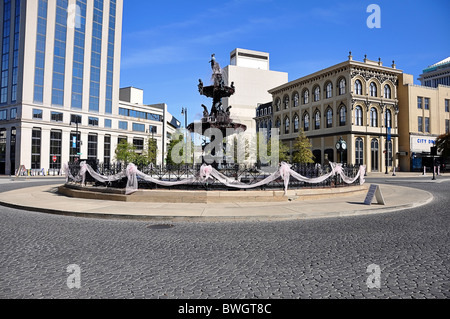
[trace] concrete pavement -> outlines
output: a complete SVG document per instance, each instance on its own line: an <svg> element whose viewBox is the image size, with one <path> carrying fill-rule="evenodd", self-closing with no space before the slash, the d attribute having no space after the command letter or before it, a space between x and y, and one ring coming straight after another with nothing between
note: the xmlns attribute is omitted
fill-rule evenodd
<svg viewBox="0 0 450 319"><path fill-rule="evenodd" d="M312 200L297 200L286 202L235 202L215 204L199 203L156 203L124 202L90 199L70 198L57 193L57 186L43 186L27 188L6 192L0 194L0 204L5 206L33 211L81 217L138 219L145 220L194 220L198 221L253 220L309 219L314 218L340 217L391 212L425 205L433 200L432 194L426 191L388 184L379 184L387 205L373 204L369 206L364 204L366 193L356 193L351 195Z"/></svg>

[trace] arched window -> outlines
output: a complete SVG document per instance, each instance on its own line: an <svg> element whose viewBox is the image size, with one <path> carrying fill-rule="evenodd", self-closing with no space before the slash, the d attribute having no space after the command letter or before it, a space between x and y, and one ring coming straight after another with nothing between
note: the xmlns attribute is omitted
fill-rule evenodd
<svg viewBox="0 0 450 319"><path fill-rule="evenodd" d="M378 127L378 114L376 109L375 108L371 108L370 113L370 126L373 127Z"/></svg>
<svg viewBox="0 0 450 319"><path fill-rule="evenodd" d="M333 87L331 82L329 82L326 86L326 98L331 98L332 96Z"/></svg>
<svg viewBox="0 0 450 319"><path fill-rule="evenodd" d="M360 80L356 80L355 83L355 94L360 95L362 95L362 85Z"/></svg>
<svg viewBox="0 0 450 319"><path fill-rule="evenodd" d="M372 139L371 144L371 167L372 171L378 171L379 169L379 144L378 139Z"/></svg>
<svg viewBox="0 0 450 319"><path fill-rule="evenodd" d="M287 109L289 108L289 96L285 96L284 101L284 108Z"/></svg>
<svg viewBox="0 0 450 319"><path fill-rule="evenodd" d="M370 96L375 97L377 97L377 87L375 83L373 82L371 82L370 87Z"/></svg>
<svg viewBox="0 0 450 319"><path fill-rule="evenodd" d="M315 101L320 101L320 88L321 87L317 86L316 87L314 90L314 101L317 102Z"/></svg>
<svg viewBox="0 0 450 319"><path fill-rule="evenodd" d="M280 111L281 103L281 101L278 97L275 102L276 111Z"/></svg>
<svg viewBox="0 0 450 319"><path fill-rule="evenodd" d="M327 125L326 123L327 128L331 128L333 123L333 113L331 108L328 108L326 114Z"/></svg>
<svg viewBox="0 0 450 319"><path fill-rule="evenodd" d="M304 131L309 131L310 123L310 117L308 113L306 112L304 115L303 119L304 125Z"/></svg>
<svg viewBox="0 0 450 319"><path fill-rule="evenodd" d="M299 116L296 114L295 113L294 120L294 131L296 134L299 130Z"/></svg>
<svg viewBox="0 0 450 319"><path fill-rule="evenodd" d="M303 93L303 104L308 104L309 102L309 91L307 90L306 89Z"/></svg>
<svg viewBox="0 0 450 319"><path fill-rule="evenodd" d="M290 128L290 121L289 117L286 117L285 120L285 134L289 134Z"/></svg>
<svg viewBox="0 0 450 319"><path fill-rule="evenodd" d="M358 165L363 165L363 160L364 160L363 156L364 152L363 147L363 139L361 138L357 138L355 142L355 164Z"/></svg>
<svg viewBox="0 0 450 319"><path fill-rule="evenodd" d="M390 86L386 84L384 87L384 98L391 99L391 90Z"/></svg>
<svg viewBox="0 0 450 319"><path fill-rule="evenodd" d="M390 110L388 109L386 109L385 116L385 126L389 128L392 128L392 114Z"/></svg>
<svg viewBox="0 0 450 319"><path fill-rule="evenodd" d="M281 122L279 118L277 118L276 123L276 128L280 129L281 125Z"/></svg>
<svg viewBox="0 0 450 319"><path fill-rule="evenodd" d="M346 93L346 82L344 78L342 78L339 82L339 95L342 95Z"/></svg>
<svg viewBox="0 0 450 319"><path fill-rule="evenodd" d="M346 107L343 105L342 105L339 111L340 126L344 126L346 125L347 117Z"/></svg>
<svg viewBox="0 0 450 319"><path fill-rule="evenodd" d="M299 105L299 94L296 92L294 95L293 99L294 103L294 107L298 107Z"/></svg>
<svg viewBox="0 0 450 319"><path fill-rule="evenodd" d="M320 129L321 121L320 115L320 111L316 111L315 116L314 114L315 122L315 130L316 130Z"/></svg>
<svg viewBox="0 0 450 319"><path fill-rule="evenodd" d="M362 107L360 106L356 106L355 111L355 125L360 126L364 125L363 124Z"/></svg>

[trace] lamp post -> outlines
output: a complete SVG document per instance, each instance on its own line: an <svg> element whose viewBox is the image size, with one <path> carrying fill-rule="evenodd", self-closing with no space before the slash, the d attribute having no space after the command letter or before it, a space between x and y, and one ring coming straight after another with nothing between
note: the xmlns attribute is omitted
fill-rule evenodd
<svg viewBox="0 0 450 319"><path fill-rule="evenodd" d="M182 109L181 114L185 116L185 133L184 131L186 147L185 150L185 163L186 165L188 161L187 146L187 135L186 137L187 131L187 108L182 107Z"/></svg>

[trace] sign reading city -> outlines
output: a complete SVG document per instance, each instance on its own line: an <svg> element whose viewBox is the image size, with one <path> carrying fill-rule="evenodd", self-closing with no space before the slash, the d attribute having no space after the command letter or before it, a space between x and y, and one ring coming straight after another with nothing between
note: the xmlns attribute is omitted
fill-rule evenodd
<svg viewBox="0 0 450 319"><path fill-rule="evenodd" d="M384 205L386 204L380 188L379 185L373 184L372 184L369 189L368 193L364 202L365 205L371 205L375 196L376 199L378 204Z"/></svg>

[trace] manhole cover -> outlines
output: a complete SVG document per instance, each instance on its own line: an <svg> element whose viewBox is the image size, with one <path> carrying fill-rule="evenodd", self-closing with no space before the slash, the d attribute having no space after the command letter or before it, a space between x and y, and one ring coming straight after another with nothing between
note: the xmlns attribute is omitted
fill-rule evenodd
<svg viewBox="0 0 450 319"><path fill-rule="evenodd" d="M154 225L150 225L146 227L149 229L158 230L166 229L169 229L174 227L174 225L168 224L158 224Z"/></svg>

